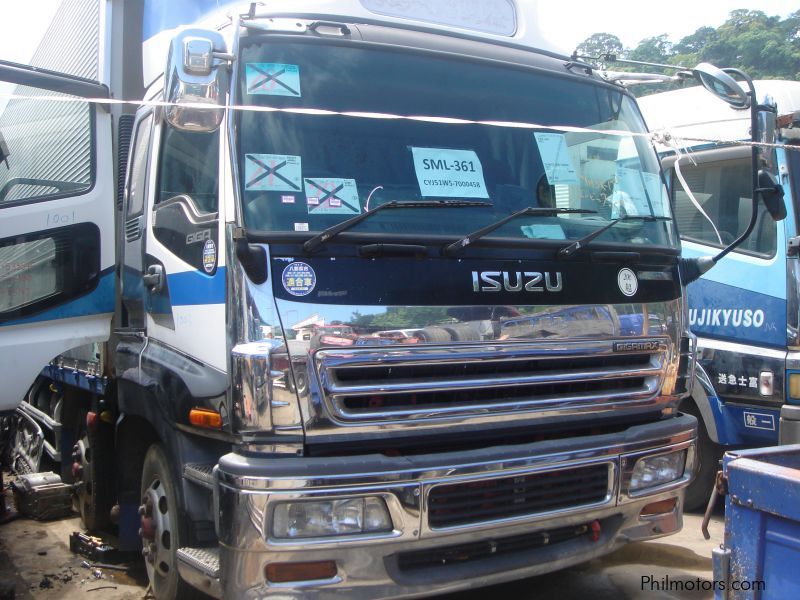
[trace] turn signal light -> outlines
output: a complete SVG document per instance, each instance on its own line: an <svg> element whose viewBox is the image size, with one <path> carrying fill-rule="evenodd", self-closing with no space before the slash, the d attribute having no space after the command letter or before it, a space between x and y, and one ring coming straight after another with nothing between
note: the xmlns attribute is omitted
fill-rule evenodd
<svg viewBox="0 0 800 600"><path fill-rule="evenodd" d="M793 373L789 375L789 395L791 399L796 400L800 399L800 373Z"/></svg>
<svg viewBox="0 0 800 600"><path fill-rule="evenodd" d="M319 561L315 562L289 563L271 563L266 566L265 571L266 579L273 583L281 583L297 581L306 581L331 579L337 575L337 569L335 561Z"/></svg>
<svg viewBox="0 0 800 600"><path fill-rule="evenodd" d="M190 410L189 417L189 422L193 425L206 428L218 429L222 429L222 418L219 412L206 409L195 408Z"/></svg>

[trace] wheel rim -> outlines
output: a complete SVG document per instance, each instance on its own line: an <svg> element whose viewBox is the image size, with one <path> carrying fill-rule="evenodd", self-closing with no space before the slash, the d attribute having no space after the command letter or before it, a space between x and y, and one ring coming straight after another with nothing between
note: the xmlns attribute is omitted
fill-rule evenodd
<svg viewBox="0 0 800 600"><path fill-rule="evenodd" d="M162 579L168 578L175 568L172 549L174 537L172 529L169 501L163 484L160 478L154 478L143 494L142 503L139 510L140 516L140 533L148 578L155 593Z"/></svg>
<svg viewBox="0 0 800 600"><path fill-rule="evenodd" d="M79 481L79 484L77 492L79 504L79 509L84 522L87 523L87 515L92 510L93 482L92 472L93 468L91 457L91 449L88 442L88 438L84 437L76 443L74 452L73 471L73 477Z"/></svg>

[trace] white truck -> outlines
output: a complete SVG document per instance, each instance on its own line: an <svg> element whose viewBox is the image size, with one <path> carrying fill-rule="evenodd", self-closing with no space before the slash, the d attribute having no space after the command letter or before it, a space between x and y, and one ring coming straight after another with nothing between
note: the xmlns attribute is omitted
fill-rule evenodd
<svg viewBox="0 0 800 600"><path fill-rule="evenodd" d="M18 410L30 444L22 453L33 470L44 452L76 486L85 525L98 530L115 518L122 546L141 547L155 598L183 598L193 586L215 597L408 597L475 587L551 571L604 554L626 543L671 534L681 527L683 490L694 474L696 419L677 413L694 368L681 283L702 261L683 261L657 159L632 95L588 65L545 49L522 5L512 0L395 3L382 0L309 0L217 9L218 2L172 3L78 0L64 3L35 58L38 68L0 62L0 79L19 84L0 120L3 165L0 170L0 409ZM341 324L310 342L287 337L291 327L309 323ZM75 71L87 56L94 67Z"/></svg>

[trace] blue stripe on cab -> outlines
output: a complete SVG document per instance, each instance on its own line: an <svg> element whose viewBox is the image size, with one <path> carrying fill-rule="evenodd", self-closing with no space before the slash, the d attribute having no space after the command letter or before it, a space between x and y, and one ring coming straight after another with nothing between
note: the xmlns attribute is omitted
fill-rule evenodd
<svg viewBox="0 0 800 600"><path fill-rule="evenodd" d="M187 271L168 275L168 286L170 299L172 306L202 305L211 304L224 304L226 292L226 267L219 267L213 277L198 271Z"/></svg>

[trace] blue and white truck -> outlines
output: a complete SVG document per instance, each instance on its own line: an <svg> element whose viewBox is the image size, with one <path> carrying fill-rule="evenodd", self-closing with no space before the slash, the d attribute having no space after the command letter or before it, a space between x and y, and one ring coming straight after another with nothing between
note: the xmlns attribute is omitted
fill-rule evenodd
<svg viewBox="0 0 800 600"><path fill-rule="evenodd" d="M690 396L681 408L699 419L699 475L687 493L687 504L696 508L707 502L723 450L779 444L781 408L800 404L800 273L798 266L800 165L800 82L765 80L754 82L761 103L775 106L776 137L764 141L777 145L772 149L767 145L759 160L779 177L785 192L783 201L788 218L777 224L762 205L759 209L756 226L745 242L717 263L716 267L688 286L689 323L698 340L698 373ZM650 129L671 131L678 149L661 146L660 150L684 257L694 257L716 252L745 230L751 218L750 146L750 122L748 110L732 108L697 87L644 96L638 100Z"/></svg>
<svg viewBox="0 0 800 600"><path fill-rule="evenodd" d="M46 454L76 486L84 523L96 530L116 518L122 543L142 550L153 595L159 600L186 597L194 587L216 597L406 598L470 588L542 573L594 558L633 541L668 535L681 527L684 489L695 473L696 419L677 410L692 381L693 357L682 286L711 263L680 259L680 247L658 160L633 96L591 66L546 48L528 4L504 0L401 3L383 0L286 0L238 7L218 2L68 0L54 19L32 67L0 62L0 79L19 85L0 119L0 410L19 408L30 469ZM733 93L735 84L723 73L698 66L698 73Z"/></svg>

